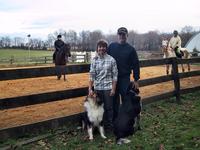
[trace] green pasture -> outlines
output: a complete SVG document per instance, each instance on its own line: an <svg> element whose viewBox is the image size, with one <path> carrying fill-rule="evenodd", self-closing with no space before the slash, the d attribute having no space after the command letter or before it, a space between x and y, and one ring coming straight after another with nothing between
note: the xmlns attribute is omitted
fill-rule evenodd
<svg viewBox="0 0 200 150"><path fill-rule="evenodd" d="M4 58L10 59L11 57L18 58L28 58L30 53L30 57L40 57L47 56L51 56L53 55L53 51L41 50L32 50L28 51L30 50L14 49L0 49L0 59L6 59Z"/></svg>
<svg viewBox="0 0 200 150"><path fill-rule="evenodd" d="M43 64L52 63L52 59L53 51L41 50L31 50L15 49L0 49L0 68L13 67L28 66L39 65Z"/></svg>

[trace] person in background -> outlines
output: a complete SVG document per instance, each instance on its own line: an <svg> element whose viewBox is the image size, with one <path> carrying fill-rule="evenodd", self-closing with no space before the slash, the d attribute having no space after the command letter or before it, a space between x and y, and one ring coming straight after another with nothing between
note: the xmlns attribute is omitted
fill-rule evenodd
<svg viewBox="0 0 200 150"><path fill-rule="evenodd" d="M175 30L173 32L173 38L172 36L169 42L170 46L174 51L176 55L178 58L182 58L182 54L183 56L181 49L180 51L181 47L181 39L179 35L178 36L178 32L179 31Z"/></svg>
<svg viewBox="0 0 200 150"><path fill-rule="evenodd" d="M63 36L59 35L58 34L57 39L54 43L55 50L53 54L53 62L55 63L57 78L59 81L63 73L64 77L64 82L66 79L65 75L66 73L66 64L68 61L68 57L71 57L70 49L70 45L65 43L62 39L62 37Z"/></svg>
<svg viewBox="0 0 200 150"><path fill-rule="evenodd" d="M108 45L106 41L104 40L99 40L97 44L96 56L93 58L90 66L90 70L89 75L90 75L89 82L89 95L93 95L95 93L94 92L103 99L104 105L104 115L103 120L105 127L105 129L109 130L113 128L113 96L115 93L117 81L118 71L115 59L111 56L107 54L107 49Z"/></svg>
<svg viewBox="0 0 200 150"><path fill-rule="evenodd" d="M139 89L139 86L138 81L140 78L140 72L139 61L138 56L134 47L130 45L127 41L128 35L128 31L125 27L121 27L117 30L118 42L114 42L109 45L107 53L113 57L116 61L118 70L118 80L115 94L113 103L114 102L113 106L114 110L114 115L113 120L117 117L119 109L120 103L120 96L123 104L124 97L127 91L127 89L130 83L130 75L132 72L133 70L133 77L134 81L132 82L135 89Z"/></svg>

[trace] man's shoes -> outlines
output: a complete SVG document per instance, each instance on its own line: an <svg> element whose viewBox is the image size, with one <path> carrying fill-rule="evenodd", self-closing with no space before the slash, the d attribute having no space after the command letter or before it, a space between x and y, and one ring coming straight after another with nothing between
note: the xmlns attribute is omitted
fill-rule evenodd
<svg viewBox="0 0 200 150"><path fill-rule="evenodd" d="M127 144L131 142L129 139L125 138L121 138L117 140L117 145Z"/></svg>

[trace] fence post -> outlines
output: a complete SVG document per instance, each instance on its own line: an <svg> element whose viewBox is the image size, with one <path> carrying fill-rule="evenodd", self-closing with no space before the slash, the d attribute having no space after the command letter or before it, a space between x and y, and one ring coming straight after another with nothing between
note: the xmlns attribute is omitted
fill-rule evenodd
<svg viewBox="0 0 200 150"><path fill-rule="evenodd" d="M14 60L14 56L11 56L10 60L10 64L13 64Z"/></svg>
<svg viewBox="0 0 200 150"><path fill-rule="evenodd" d="M89 52L86 52L86 56L85 54L86 58L86 63L88 63L90 59Z"/></svg>
<svg viewBox="0 0 200 150"><path fill-rule="evenodd" d="M74 54L71 56L73 64L75 61L76 63L76 55Z"/></svg>
<svg viewBox="0 0 200 150"><path fill-rule="evenodd" d="M84 56L84 63L88 62L87 61L86 55L82 55Z"/></svg>
<svg viewBox="0 0 200 150"><path fill-rule="evenodd" d="M47 62L47 57L45 55L45 65Z"/></svg>
<svg viewBox="0 0 200 150"><path fill-rule="evenodd" d="M180 96L180 79L178 69L178 63L177 58L173 58L171 59L172 65L172 73L174 82L175 94L177 103L181 103Z"/></svg>

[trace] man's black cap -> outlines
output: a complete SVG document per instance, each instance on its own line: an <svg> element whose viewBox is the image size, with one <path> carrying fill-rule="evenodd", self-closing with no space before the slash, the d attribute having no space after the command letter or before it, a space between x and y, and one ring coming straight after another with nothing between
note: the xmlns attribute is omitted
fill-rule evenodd
<svg viewBox="0 0 200 150"><path fill-rule="evenodd" d="M58 38L62 38L62 36L60 34L56 37Z"/></svg>
<svg viewBox="0 0 200 150"><path fill-rule="evenodd" d="M120 27L117 31L117 34L128 34L128 30L124 27Z"/></svg>

